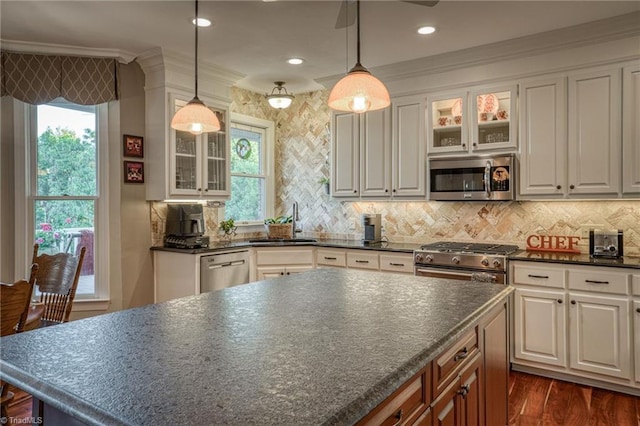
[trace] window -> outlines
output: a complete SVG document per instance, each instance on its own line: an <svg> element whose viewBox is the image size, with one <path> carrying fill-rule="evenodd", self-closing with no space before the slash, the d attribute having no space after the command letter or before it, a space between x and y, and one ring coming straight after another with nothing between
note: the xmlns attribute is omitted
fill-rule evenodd
<svg viewBox="0 0 640 426"><path fill-rule="evenodd" d="M225 219L233 218L238 225L245 225L262 224L264 218L271 215L273 210L273 155L274 127L273 122L232 113L230 129L231 148L230 152L231 162L231 197L226 203L223 215Z"/></svg>
<svg viewBox="0 0 640 426"><path fill-rule="evenodd" d="M106 218L100 218L98 212L106 210L106 174L101 172L100 159L104 157L106 162L107 151L101 147L108 138L102 137L99 125L101 116L106 122L106 106L83 106L57 100L48 104L30 107L31 131L29 179L27 206L30 219L27 225L27 234L33 238L29 240L40 245L40 253L50 253L66 252L77 255L83 246L86 250L76 295L77 300L103 298L109 294L105 281L101 283L99 271L108 269L106 252L99 240L108 233L101 224L106 222Z"/></svg>

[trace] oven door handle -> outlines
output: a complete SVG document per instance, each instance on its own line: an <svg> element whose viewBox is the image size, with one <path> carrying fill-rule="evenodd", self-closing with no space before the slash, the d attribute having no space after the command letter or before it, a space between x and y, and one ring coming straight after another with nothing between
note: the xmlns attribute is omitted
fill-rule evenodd
<svg viewBox="0 0 640 426"><path fill-rule="evenodd" d="M440 269L436 270L423 268L416 268L416 275L420 275L420 273L424 273L428 274L432 273L436 273L439 275L449 276L453 278L460 277L466 278L470 279L474 273L468 272L454 272L444 271Z"/></svg>
<svg viewBox="0 0 640 426"><path fill-rule="evenodd" d="M491 176L491 163L487 162L484 173L484 180L485 190L487 197L487 198L491 198L491 180L490 182Z"/></svg>
<svg viewBox="0 0 640 426"><path fill-rule="evenodd" d="M454 279L459 278L464 278L472 281L476 280L477 281L497 283L499 281L495 275L484 272L480 273L476 272L448 271L445 271L441 269L434 270L434 269L421 268L417 267L415 271L415 276L421 276L423 272L426 276L430 276L430 274L436 274L440 276L450 277Z"/></svg>

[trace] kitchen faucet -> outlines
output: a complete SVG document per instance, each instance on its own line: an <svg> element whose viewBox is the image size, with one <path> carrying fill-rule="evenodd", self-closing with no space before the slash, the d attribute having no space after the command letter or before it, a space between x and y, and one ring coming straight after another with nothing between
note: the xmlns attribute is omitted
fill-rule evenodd
<svg viewBox="0 0 640 426"><path fill-rule="evenodd" d="M292 239L296 239L296 233L301 233L302 229L298 227L298 223L300 219L299 216L299 209L298 202L294 201L293 205L292 218Z"/></svg>

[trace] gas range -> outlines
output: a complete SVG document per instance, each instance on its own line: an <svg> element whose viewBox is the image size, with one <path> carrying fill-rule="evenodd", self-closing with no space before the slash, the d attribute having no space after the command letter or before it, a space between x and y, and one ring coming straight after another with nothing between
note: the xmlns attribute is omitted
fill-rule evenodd
<svg viewBox="0 0 640 426"><path fill-rule="evenodd" d="M485 279L491 282L505 283L507 271L507 256L519 249L516 245L491 244L479 243L438 242L421 246L421 248L414 251L414 262L416 275L445 277L464 279ZM490 280L485 276L491 276Z"/></svg>

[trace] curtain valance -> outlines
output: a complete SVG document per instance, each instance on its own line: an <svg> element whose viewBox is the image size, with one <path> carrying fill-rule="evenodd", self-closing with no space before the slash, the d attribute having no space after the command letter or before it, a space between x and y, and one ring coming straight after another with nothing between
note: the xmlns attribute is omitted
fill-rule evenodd
<svg viewBox="0 0 640 426"><path fill-rule="evenodd" d="M59 97L63 98L70 102L83 105L95 105L118 99L118 60L110 58L98 58L46 55L26 54L2 51L0 60L2 65L0 94L10 96L30 104L41 104L49 102Z"/></svg>

